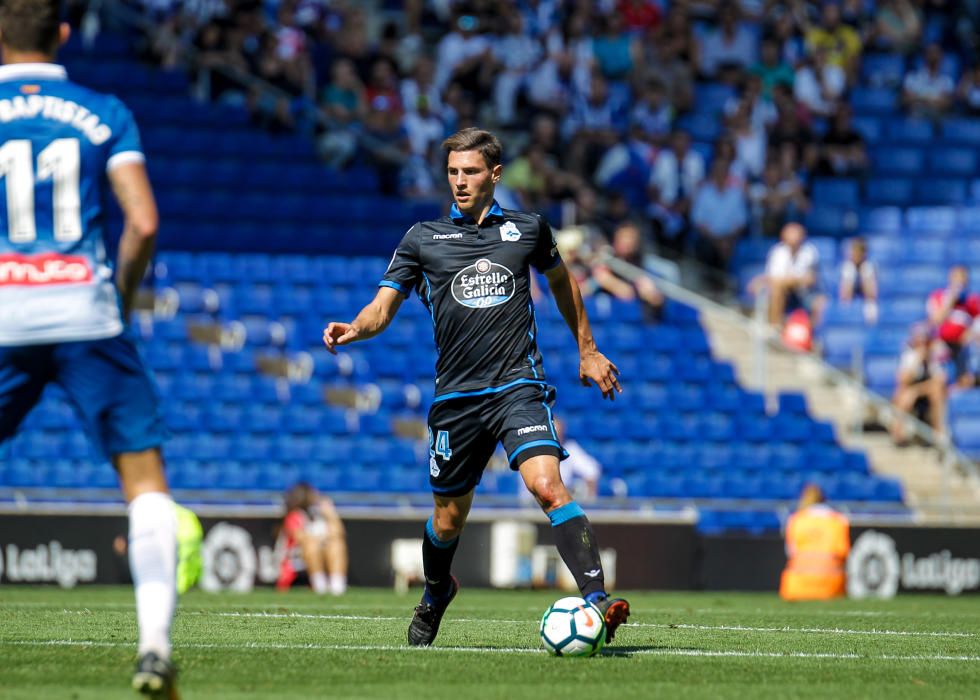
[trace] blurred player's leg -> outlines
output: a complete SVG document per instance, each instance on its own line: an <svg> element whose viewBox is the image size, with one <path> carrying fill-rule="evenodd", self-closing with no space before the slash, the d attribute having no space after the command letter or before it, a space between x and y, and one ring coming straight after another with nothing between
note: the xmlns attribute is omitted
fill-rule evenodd
<svg viewBox="0 0 980 700"><path fill-rule="evenodd" d="M334 595L343 595L347 589L348 559L348 552L344 532L336 532L331 527L324 548L324 552L329 580L329 590Z"/></svg>
<svg viewBox="0 0 980 700"><path fill-rule="evenodd" d="M116 455L112 461L119 474L124 494L129 504L129 556L135 591L139 637L138 650L140 662L132 684L142 692L154 694L171 691L175 670L170 662L171 648L170 631L176 603L177 527L175 511L162 470L162 460L158 448Z"/></svg>
<svg viewBox="0 0 980 700"><path fill-rule="evenodd" d="M583 598L596 605L604 614L607 624L607 639L612 639L618 626L624 622L630 613L626 600L609 598L605 592L604 575L596 539L590 523L582 508L573 500L560 478L559 461L555 455L541 454L529 458L520 465L519 470L527 488L534 496L550 520L559 554L575 579Z"/></svg>

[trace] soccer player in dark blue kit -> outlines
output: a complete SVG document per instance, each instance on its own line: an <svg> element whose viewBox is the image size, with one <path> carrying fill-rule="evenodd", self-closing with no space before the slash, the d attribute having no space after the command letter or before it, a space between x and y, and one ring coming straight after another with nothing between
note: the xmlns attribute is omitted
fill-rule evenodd
<svg viewBox="0 0 980 700"><path fill-rule="evenodd" d="M426 524L423 542L425 589L407 633L410 645L429 646L436 637L442 617L460 587L451 573L451 564L482 473L499 441L506 449L511 469L516 470L551 522L558 551L575 578L583 597L597 606L605 616L609 641L629 614L628 602L606 595L598 547L590 522L561 481L558 462L565 456L551 418L555 392L545 379L530 291L531 266L545 275L558 307L577 341L580 358L579 376L583 385L597 384L604 397L613 401L620 388L617 368L597 350L578 286L559 256L550 228L538 215L501 209L493 197L502 172L500 143L492 133L470 127L445 140L448 179L455 202L448 217L415 224L402 239L374 298L351 323L331 322L322 335L328 350L377 336L390 324L403 300L414 289L432 316L437 350L436 393L429 415L430 484L434 495L434 513Z"/></svg>
<svg viewBox="0 0 980 700"><path fill-rule="evenodd" d="M60 22L58 0L4 0L0 8L0 40L4 65L0 69L0 450L51 382L61 385L92 438L117 470L129 513L129 557L136 593L139 661L133 679L134 688L148 694L175 697L170 632L176 601L176 516L163 471L160 445L166 437L156 389L126 323L137 289L153 251L159 220L134 119L120 101L70 82L63 67L54 63L57 48L68 39L69 26ZM111 188L126 218L114 270L105 254L105 197Z"/></svg>

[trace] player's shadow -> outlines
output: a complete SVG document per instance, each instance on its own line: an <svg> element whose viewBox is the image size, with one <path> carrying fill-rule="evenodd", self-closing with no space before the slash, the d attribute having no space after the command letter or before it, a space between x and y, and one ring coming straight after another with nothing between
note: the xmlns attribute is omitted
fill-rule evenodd
<svg viewBox="0 0 980 700"><path fill-rule="evenodd" d="M698 651L698 649L691 647L682 647L663 645L634 645L630 646L617 646L612 648L608 647L604 648L599 652L599 656L622 658L631 658L637 654L642 654L656 651L667 650Z"/></svg>

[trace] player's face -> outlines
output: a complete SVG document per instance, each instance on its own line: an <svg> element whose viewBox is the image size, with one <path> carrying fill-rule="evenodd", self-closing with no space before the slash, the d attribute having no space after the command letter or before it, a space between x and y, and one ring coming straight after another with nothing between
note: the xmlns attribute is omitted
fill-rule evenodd
<svg viewBox="0 0 980 700"><path fill-rule="evenodd" d="M491 169L479 151L471 151L449 152L447 169L449 182L456 204L462 214L478 215L489 206L493 199L495 185L499 179L502 168L499 164Z"/></svg>

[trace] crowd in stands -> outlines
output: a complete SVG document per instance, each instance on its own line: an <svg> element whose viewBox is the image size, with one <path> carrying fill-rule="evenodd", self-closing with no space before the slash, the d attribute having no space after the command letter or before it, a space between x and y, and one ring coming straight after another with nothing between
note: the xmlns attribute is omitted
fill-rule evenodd
<svg viewBox="0 0 980 700"><path fill-rule="evenodd" d="M652 276L625 278L611 259L642 263L647 253L698 260L706 269L729 273L737 243L749 236L773 240L765 272L751 283L751 292L767 292L770 322L780 326L790 312L802 308L814 326L825 303L859 304L869 326L877 321L879 274L862 239L849 244L837 291L821 286L818 250L807 241L803 222L812 205L814 179L832 177L867 178L872 165L866 140L853 120L850 93L868 79L861 62L870 55L900 56L901 71L872 73L872 79L894 90L906 115L934 120L953 114L980 116L980 3L970 0L380 0L368 4L341 0L142 0L156 27L146 51L165 67L193 66L199 90L210 99L238 103L271 130L310 129L322 160L340 169L363 162L376 166L384 193L427 198L441 197L444 160L438 146L446 135L473 124L498 131L505 141L507 161L498 196L502 205L539 211L571 228L562 248L585 289L623 299L640 299L653 319L664 301ZM953 340L943 334L953 318L978 315L961 298L967 283L951 277L951 285L932 296L925 324L912 329L897 381L895 404L907 410L942 395L932 384L971 383L970 330ZM921 414L942 430L941 407Z"/></svg>

